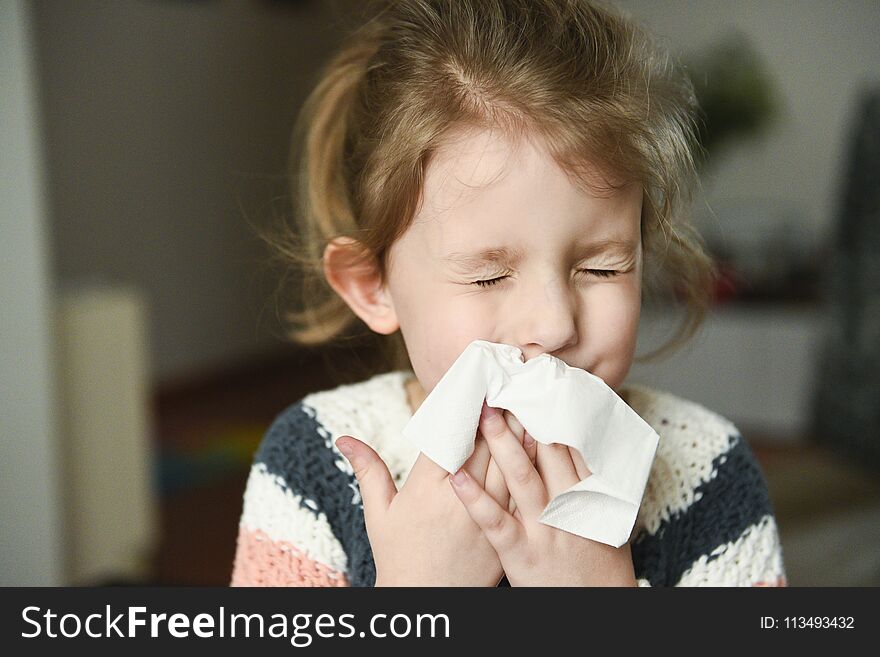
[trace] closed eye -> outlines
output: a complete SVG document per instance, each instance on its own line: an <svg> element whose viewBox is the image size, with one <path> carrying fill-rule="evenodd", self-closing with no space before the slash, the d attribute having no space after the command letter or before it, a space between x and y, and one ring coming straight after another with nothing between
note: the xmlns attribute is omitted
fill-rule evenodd
<svg viewBox="0 0 880 657"><path fill-rule="evenodd" d="M578 273L586 273L604 278L614 277L622 272L615 270L589 269L580 269ZM473 284L483 287L489 287L498 283L509 277L507 276L503 276L492 279L476 281Z"/></svg>

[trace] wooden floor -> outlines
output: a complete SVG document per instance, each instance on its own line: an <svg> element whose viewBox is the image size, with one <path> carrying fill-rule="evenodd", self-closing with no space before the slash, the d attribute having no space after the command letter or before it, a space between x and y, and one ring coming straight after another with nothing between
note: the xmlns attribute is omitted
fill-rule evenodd
<svg viewBox="0 0 880 657"><path fill-rule="evenodd" d="M792 586L880 586L880 474L853 461L836 455L826 448L808 445L801 447L774 448L757 446L754 450L762 465L778 523L788 578Z"/></svg>
<svg viewBox="0 0 880 657"><path fill-rule="evenodd" d="M798 444L781 446L770 437L744 434L764 470L780 531L790 585L880 585L880 477L803 440ZM338 368L331 374L323 354L311 353L292 355L277 355L199 380L166 386L156 394L155 411L160 447L164 452L184 451L192 454L210 448L221 427L250 427L250 445L254 445L273 418L287 406L309 392L360 378L370 367L369 356L353 355L360 368ZM160 585L228 585L249 462L241 461L194 484L169 487L161 498L161 534L148 583Z"/></svg>

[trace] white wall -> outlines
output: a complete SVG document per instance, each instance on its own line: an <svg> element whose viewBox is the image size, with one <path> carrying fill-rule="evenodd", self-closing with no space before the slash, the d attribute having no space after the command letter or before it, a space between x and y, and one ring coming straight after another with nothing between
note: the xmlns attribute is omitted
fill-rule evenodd
<svg viewBox="0 0 880 657"><path fill-rule="evenodd" d="M808 252L834 233L859 92L867 84L880 85L880 4L874 0L838 2L819 0L617 0L616 4L656 33L667 47L688 59L735 30L747 36L764 66L781 104L781 114L763 135L731 144L703 174L705 198L699 199L695 210L700 228L748 246L747 254L772 261L779 251L766 250L774 227L787 220L795 247ZM715 307L695 340L668 360L633 366L630 379L664 388L729 417L750 435L752 431L777 440L802 440L809 431L818 360L817 348L824 344L826 319L821 305L804 308L769 307L737 308ZM642 345L661 318L648 313L641 324L639 354L648 352Z"/></svg>
<svg viewBox="0 0 880 657"><path fill-rule="evenodd" d="M671 392L685 399L694 401L730 420L746 438L768 442L795 444L807 440L812 434L814 401L820 379L818 354L824 343L828 320L819 309L794 305L762 306L733 305L712 308L697 336L669 358L656 362L634 363L628 374L627 383L635 382ZM663 344L673 333L681 318L675 315L653 309L643 312L639 330L637 355L645 354Z"/></svg>
<svg viewBox="0 0 880 657"><path fill-rule="evenodd" d="M274 309L267 300L277 278L260 270L264 252L247 228L243 212L255 220L264 220L270 199L282 195L289 134L294 115L313 80L315 69L333 50L357 0L282 2L221 1L205 2L146 2L139 0L83 0L75 2L40 0L33 3L46 134L55 268L61 283L91 277L134 286L148 295L155 376L161 380L187 374L278 344ZM783 116L766 138L741 144L727 153L705 177L708 200L724 225L734 221L723 211L727 200L764 199L798 218L800 239L817 242L828 230L836 208L845 138L859 82L880 77L880 2L673 0L620 0L616 2L665 38L673 50L696 51L735 26L751 37L784 101Z"/></svg>
<svg viewBox="0 0 880 657"><path fill-rule="evenodd" d="M837 211L846 147L858 88L867 81L880 85L880 4L874 0L851 0L839 2L820 0L619 0L614 2L663 38L666 45L679 53L689 53L705 47L734 29L742 31L750 40L765 65L783 104L782 116L765 137L735 145L707 174L704 181L709 205L722 211L718 219L724 220L723 209L729 199L767 199L775 205L790 209L801 220L801 239L813 240L827 235ZM725 233L736 232L736 226L724 226Z"/></svg>
<svg viewBox="0 0 880 657"><path fill-rule="evenodd" d="M37 120L28 4L19 0L0 1L0 191L0 377L0 586L64 584L61 541L55 397L53 372L52 291L48 256L41 148L41 127Z"/></svg>
<svg viewBox="0 0 880 657"><path fill-rule="evenodd" d="M272 336L274 308L267 301L277 279L261 270L266 254L246 223L266 219L270 200L283 194L290 129L317 65L337 43L339 30L334 27L348 0L284 2L241 1L41 0L33 3L46 134L55 266L61 283L93 279L130 286L145 292L149 310L153 373L159 380L196 373L280 343Z"/></svg>

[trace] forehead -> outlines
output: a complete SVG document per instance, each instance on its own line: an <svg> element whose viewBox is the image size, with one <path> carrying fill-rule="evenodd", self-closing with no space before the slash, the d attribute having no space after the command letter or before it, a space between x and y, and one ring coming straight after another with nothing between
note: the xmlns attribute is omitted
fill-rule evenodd
<svg viewBox="0 0 880 657"><path fill-rule="evenodd" d="M641 188L633 183L613 191L591 191L561 169L540 141L527 137L513 140L501 131L471 129L457 132L435 154L426 172L421 205L414 222L419 224L430 251L437 253L465 252L476 246L493 246L501 238L517 241L548 241L582 242L594 239L633 241L638 239L641 204Z"/></svg>

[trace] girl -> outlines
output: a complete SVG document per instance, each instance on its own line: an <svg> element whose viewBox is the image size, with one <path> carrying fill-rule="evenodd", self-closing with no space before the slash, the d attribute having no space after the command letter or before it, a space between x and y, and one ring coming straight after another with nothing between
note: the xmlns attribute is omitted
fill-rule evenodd
<svg viewBox="0 0 880 657"><path fill-rule="evenodd" d="M688 80L638 27L609 9L585 0L401 0L381 2L330 63L304 107L296 130L302 145L299 194L301 227L284 250L305 266L306 298L292 337L305 345L329 341L359 319L395 349L390 371L303 397L280 414L264 436L246 486L232 585L376 586L391 585L610 585L614 586L785 585L785 576L775 520L760 468L736 428L723 417L670 393L624 382L633 359L643 292L658 292L666 280L688 310L680 333L662 352L692 336L709 305L715 270L687 219L695 185L695 98ZM518 346L527 360L546 352L600 377L657 431L661 438L630 542L616 549L536 522L548 500L590 473L576 451L534 442L510 413L484 408L473 455L454 478L401 438L401 429L459 354L474 338Z"/></svg>

